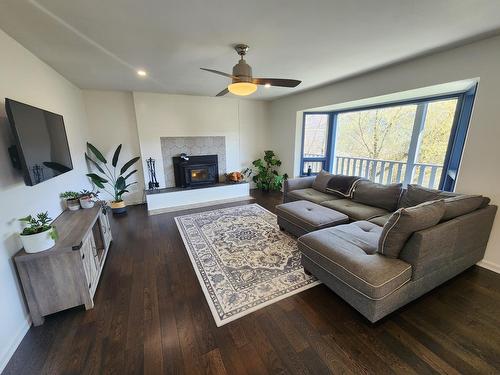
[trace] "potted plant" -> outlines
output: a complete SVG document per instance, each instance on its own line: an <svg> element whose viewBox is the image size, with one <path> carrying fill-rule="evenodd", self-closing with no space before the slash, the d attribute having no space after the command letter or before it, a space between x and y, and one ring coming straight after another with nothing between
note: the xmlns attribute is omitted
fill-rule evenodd
<svg viewBox="0 0 500 375"><path fill-rule="evenodd" d="M99 191L93 192L94 191L91 192L87 190L82 190L79 194L80 198L79 199L81 207L85 209L94 207L95 202L94 200L98 197Z"/></svg>
<svg viewBox="0 0 500 375"><path fill-rule="evenodd" d="M66 201L66 205L69 210L74 211L80 209L80 201L79 203L80 194L77 192L71 191L67 191L60 194L60 198L64 199Z"/></svg>
<svg viewBox="0 0 500 375"><path fill-rule="evenodd" d="M56 229L52 224L51 226L52 219L48 216L48 212L38 213L34 218L32 215L19 219L25 226L23 230L20 234L20 237L24 248L27 253L35 253L50 249L54 246L58 236Z"/></svg>
<svg viewBox="0 0 500 375"><path fill-rule="evenodd" d="M101 175L94 173L86 174L96 186L105 191L113 197L113 200L109 203L114 214L126 213L126 205L122 198L125 193L129 192L128 188L137 182L126 183L127 181L133 174L137 172L137 169L130 172L125 175L128 169L140 159L140 157L135 157L127 162L118 170L117 168L120 152L122 147L121 143L116 149L111 160L112 171L109 167L107 160L103 155L96 147L89 143L87 143L88 150L93 154L96 159L96 161L85 152L85 157L90 163ZM105 184L109 186L112 190L106 189Z"/></svg>
<svg viewBox="0 0 500 375"><path fill-rule="evenodd" d="M253 166L257 169L252 179L259 189L266 192L271 191L280 191L284 181L288 178L287 174L280 175L276 168L281 166L281 161L278 159L273 151L264 151L264 159L258 159L252 162ZM248 173L249 176L251 173Z"/></svg>

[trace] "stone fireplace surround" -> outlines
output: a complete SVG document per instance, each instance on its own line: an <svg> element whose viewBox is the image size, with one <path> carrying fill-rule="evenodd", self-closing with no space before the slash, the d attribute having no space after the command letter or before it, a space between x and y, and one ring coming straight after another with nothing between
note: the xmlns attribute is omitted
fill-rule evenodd
<svg viewBox="0 0 500 375"><path fill-rule="evenodd" d="M183 153L187 154L188 156L211 155L215 154L218 155L218 165L220 181L224 181L223 176L226 172L226 141L224 136L194 136L190 137L160 137L161 148L166 188L175 186L174 168L172 158Z"/></svg>

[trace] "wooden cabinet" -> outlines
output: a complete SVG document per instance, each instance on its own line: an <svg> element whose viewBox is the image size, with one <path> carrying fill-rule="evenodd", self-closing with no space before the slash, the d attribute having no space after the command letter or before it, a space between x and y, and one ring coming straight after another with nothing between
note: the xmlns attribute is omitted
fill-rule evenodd
<svg viewBox="0 0 500 375"><path fill-rule="evenodd" d="M14 257L34 326L43 324L44 316L69 308L84 304L86 309L91 309L94 305L93 299L112 239L111 230L107 210L100 205L96 207L77 211L64 211L54 222L60 237L54 247L47 251L30 254L21 249Z"/></svg>

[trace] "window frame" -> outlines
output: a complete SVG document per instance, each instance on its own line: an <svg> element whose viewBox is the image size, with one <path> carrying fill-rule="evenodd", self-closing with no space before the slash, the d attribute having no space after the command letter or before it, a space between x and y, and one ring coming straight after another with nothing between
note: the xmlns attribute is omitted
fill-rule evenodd
<svg viewBox="0 0 500 375"><path fill-rule="evenodd" d="M306 176L304 169L305 163L323 161L323 169L331 173L335 163L335 148L337 133L337 118L339 114L406 105L418 105L431 102L450 99L457 99L457 108L454 117L449 140L439 184L439 189L449 191L454 191L457 176L458 176L461 160L470 122L478 84L476 83L473 87L466 91L462 92L424 97L416 99L409 99L398 101L393 101L371 105L353 107L339 110L329 111L303 111L300 168L300 176ZM328 115L328 120L327 151L324 158L304 158L304 152L305 128L305 120L307 115L319 115L317 114ZM414 123L414 132L417 125Z"/></svg>
<svg viewBox="0 0 500 375"><path fill-rule="evenodd" d="M336 122L336 117L332 115L332 112L328 111L324 112L320 111L316 111L312 112L303 112L302 129L302 134L301 147L300 176L307 176L307 172L304 172L304 167L305 163L312 162L323 162L323 169L328 171L331 170L331 164L333 160L332 155L334 154L333 150L335 146L334 138L332 137L336 134L336 130L334 127L334 122ZM328 115L327 140L325 156L321 158L304 157L304 148L306 121L306 115ZM318 173L313 173L310 175L315 175Z"/></svg>

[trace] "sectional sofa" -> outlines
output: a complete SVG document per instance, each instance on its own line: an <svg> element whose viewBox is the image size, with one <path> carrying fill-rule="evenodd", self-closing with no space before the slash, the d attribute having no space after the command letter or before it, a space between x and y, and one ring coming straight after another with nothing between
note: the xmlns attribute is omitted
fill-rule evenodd
<svg viewBox="0 0 500 375"><path fill-rule="evenodd" d="M427 189L417 185L408 185L407 189L402 189L401 184L383 185L364 180L358 180L348 197L329 192L328 183L333 176L323 172L316 177L289 179L284 185L284 204L277 206L278 222L281 228L296 235L304 269L315 276L373 323L472 266L483 258L496 212L497 207L489 204L490 199L479 195L467 195Z"/></svg>

